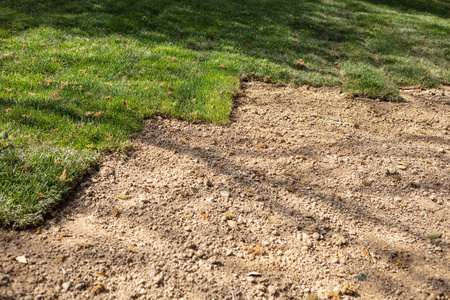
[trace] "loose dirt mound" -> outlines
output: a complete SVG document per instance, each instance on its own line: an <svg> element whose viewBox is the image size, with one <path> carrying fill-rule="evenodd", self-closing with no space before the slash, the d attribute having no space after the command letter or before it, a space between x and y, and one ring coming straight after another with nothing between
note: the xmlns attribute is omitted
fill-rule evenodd
<svg viewBox="0 0 450 300"><path fill-rule="evenodd" d="M89 297L101 299L159 298L208 299L315 299L320 298L351 299L359 295L361 299L422 299L434 297L448 300L450 291L450 217L450 146L449 142L450 102L449 88L429 91L413 89L403 91L407 103L389 103L361 98L348 99L336 89L303 87L295 89L260 83L246 83L243 87L247 96L237 99L230 126L223 127L157 118L147 121L145 129L134 141L134 150L128 155L116 155L103 159L99 172L86 178L68 199L67 205L41 228L31 231L1 232L0 252L0 295L16 299L79 299ZM436 232L443 234L439 238L429 239L427 235Z"/></svg>

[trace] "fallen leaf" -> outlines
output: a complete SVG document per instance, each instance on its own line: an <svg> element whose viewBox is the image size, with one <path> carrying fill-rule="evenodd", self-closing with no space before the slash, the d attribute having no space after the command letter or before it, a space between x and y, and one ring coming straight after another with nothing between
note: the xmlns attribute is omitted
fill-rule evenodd
<svg viewBox="0 0 450 300"><path fill-rule="evenodd" d="M58 178L57 176L58 180L63 181L63 182L67 180L67 175L66 171L67 172L65 168L62 173Z"/></svg>
<svg viewBox="0 0 450 300"><path fill-rule="evenodd" d="M119 211L115 206L112 210L112 214L115 218L116 217L119 215Z"/></svg>
<svg viewBox="0 0 450 300"><path fill-rule="evenodd" d="M308 300L318 300L319 299L316 293L311 293L310 295L309 293Z"/></svg>
<svg viewBox="0 0 450 300"><path fill-rule="evenodd" d="M46 195L39 192L36 192L36 193L39 197L43 199L47 198L47 196Z"/></svg>
<svg viewBox="0 0 450 300"><path fill-rule="evenodd" d="M260 148L264 149L268 148L267 144L263 143L262 144L258 144L257 147Z"/></svg>
<svg viewBox="0 0 450 300"><path fill-rule="evenodd" d="M276 135L281 137L282 136L284 135L280 132L278 131L272 131L270 132Z"/></svg>
<svg viewBox="0 0 450 300"><path fill-rule="evenodd" d="M87 249L91 247L92 246L88 243L82 243L75 245L77 246L77 250L83 249Z"/></svg>
<svg viewBox="0 0 450 300"><path fill-rule="evenodd" d="M370 180L363 180L362 182L363 186L371 186L373 182Z"/></svg>
<svg viewBox="0 0 450 300"><path fill-rule="evenodd" d="M122 200L126 200L130 198L130 196L123 194L118 194L117 197L118 198Z"/></svg>
<svg viewBox="0 0 450 300"><path fill-rule="evenodd" d="M401 207L406 207L407 205L401 201L395 204L398 206Z"/></svg>
<svg viewBox="0 0 450 300"><path fill-rule="evenodd" d="M255 247L251 246L247 246L246 249L246 250L248 253L256 256L257 255L261 256L265 254L265 250L261 247L257 246Z"/></svg>
<svg viewBox="0 0 450 300"><path fill-rule="evenodd" d="M334 300L341 300L342 298L340 296L340 291L338 290L336 291L332 291L327 293L327 298Z"/></svg>
<svg viewBox="0 0 450 300"><path fill-rule="evenodd" d="M355 296L357 295L356 288L347 283L345 283L341 290L342 294L351 296Z"/></svg>
<svg viewBox="0 0 450 300"><path fill-rule="evenodd" d="M90 293L93 294L98 294L104 291L106 288L105 284L101 282L97 282L93 288L91 289Z"/></svg>
<svg viewBox="0 0 450 300"><path fill-rule="evenodd" d="M290 186L286 188L287 191L293 193L295 193L298 189L298 188L294 186Z"/></svg>
<svg viewBox="0 0 450 300"><path fill-rule="evenodd" d="M225 215L226 219L229 220L233 220L235 217L232 213L228 212L226 212Z"/></svg>
<svg viewBox="0 0 450 300"><path fill-rule="evenodd" d="M305 186L311 184L312 180L307 178L303 178L298 182L302 185Z"/></svg>
<svg viewBox="0 0 450 300"><path fill-rule="evenodd" d="M179 191L177 192L180 196L185 197L188 195L185 191Z"/></svg>
<svg viewBox="0 0 450 300"><path fill-rule="evenodd" d="M257 171L259 170L255 171L255 175L258 177L263 177L266 175L261 171Z"/></svg>
<svg viewBox="0 0 450 300"><path fill-rule="evenodd" d="M138 253L138 252L135 248L131 247L130 246L127 250L128 253Z"/></svg>
<svg viewBox="0 0 450 300"><path fill-rule="evenodd" d="M57 240L60 241L64 238L67 237L71 237L74 235L70 234L65 234L61 235L58 239L57 237Z"/></svg>
<svg viewBox="0 0 450 300"><path fill-rule="evenodd" d="M251 189L247 189L246 191L245 189L245 193L250 196L250 195L254 195L257 193L255 191Z"/></svg>
<svg viewBox="0 0 450 300"><path fill-rule="evenodd" d="M102 116L101 115L104 113L101 111L97 111L99 112L95 112L93 115L93 116L98 118Z"/></svg>
<svg viewBox="0 0 450 300"><path fill-rule="evenodd" d="M57 257L56 256L56 261L57 263L61 263L65 261L67 258L65 255L61 255Z"/></svg>
<svg viewBox="0 0 450 300"><path fill-rule="evenodd" d="M405 269L409 267L408 266L407 262L400 259L396 259L395 258L394 263L397 267L401 269Z"/></svg>
<svg viewBox="0 0 450 300"><path fill-rule="evenodd" d="M367 248L365 247L363 247L362 250L365 255L370 259L371 259L371 256Z"/></svg>

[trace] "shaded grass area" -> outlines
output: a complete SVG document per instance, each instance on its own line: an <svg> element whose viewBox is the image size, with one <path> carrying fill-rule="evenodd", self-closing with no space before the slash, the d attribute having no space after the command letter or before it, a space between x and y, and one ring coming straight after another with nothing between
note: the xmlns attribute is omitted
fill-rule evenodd
<svg viewBox="0 0 450 300"><path fill-rule="evenodd" d="M82 170L93 164L101 152L126 148L132 133L141 130L144 119L157 113L179 118L226 124L232 107L232 94L239 89L240 76L298 85L302 84L340 86L348 93L394 101L400 100L398 85L420 85L431 87L450 83L450 24L450 4L446 1L414 1L410 2L377 0L299 1L287 0L275 1L169 1L89 0L55 1L5 0L0 3L0 131L9 132L9 139L0 139L0 220L2 224L22 227L42 222L44 215L52 210Z"/></svg>

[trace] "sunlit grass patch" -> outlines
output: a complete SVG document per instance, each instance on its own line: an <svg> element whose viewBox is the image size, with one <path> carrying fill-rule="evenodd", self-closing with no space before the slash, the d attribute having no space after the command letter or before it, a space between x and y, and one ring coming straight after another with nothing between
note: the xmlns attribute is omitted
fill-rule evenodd
<svg viewBox="0 0 450 300"><path fill-rule="evenodd" d="M75 151L70 149L44 146L33 150L29 150L20 154L16 151L9 149L0 149L0 218L3 224L13 224L19 227L41 223L45 214L51 212L61 200L61 195L67 192L71 182L76 182L82 172L94 164L97 157L93 152L86 150Z"/></svg>
<svg viewBox="0 0 450 300"><path fill-rule="evenodd" d="M361 63L355 64L347 63L349 64L344 65L345 79L344 90L348 93L354 95L375 97L383 100L394 101L398 101L401 99L397 87L388 80L382 71L368 64Z"/></svg>

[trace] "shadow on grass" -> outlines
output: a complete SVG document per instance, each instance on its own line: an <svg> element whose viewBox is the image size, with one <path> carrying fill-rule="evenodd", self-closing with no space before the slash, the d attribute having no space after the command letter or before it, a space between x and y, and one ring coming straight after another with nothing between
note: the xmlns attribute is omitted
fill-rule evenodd
<svg viewBox="0 0 450 300"><path fill-rule="evenodd" d="M438 1L415 1L404 4L400 1L343 1L338 3L325 1L241 1L191 1L187 3L180 1L135 1L131 6L129 0L105 1L96 0L84 1L52 1L38 2L25 0L3 1L3 7L7 8L0 21L0 27L5 35L8 30L20 31L41 26L48 26L69 32L75 36L80 35L95 37L116 34L132 36L143 42L170 42L198 51L228 51L287 65L294 69L299 69L296 59L301 58L310 60L313 71L318 71L321 64L326 64L330 67L341 59L347 58L348 51L341 48L353 44L367 53L358 58L363 60L368 59L374 54L370 49L364 49L363 41L367 37L358 29L359 23L357 12L370 13L374 6L363 4L368 3L381 6L388 5L422 12L429 11L441 17L449 16L449 9L445 9L446 4ZM388 25L392 21L373 16L371 21L377 26ZM404 50L399 40L399 52ZM339 77L339 73L335 72L330 76ZM391 38L385 38L387 42L392 43ZM299 68L308 70L307 65Z"/></svg>
<svg viewBox="0 0 450 300"><path fill-rule="evenodd" d="M447 0L427 0L429 1L415 0L407 1L407 2L400 0L362 0L365 2L373 4L378 5L386 6L394 8L399 11L414 14L421 13L425 12L434 15L444 18L450 18L450 2Z"/></svg>
<svg viewBox="0 0 450 300"><path fill-rule="evenodd" d="M355 40L354 31L346 26L352 25L353 21L342 18L342 23L332 27L324 13L327 9L322 1L305 1L293 3L289 1L250 1L245 3L237 1L192 1L188 4L180 1L141 1L133 2L131 10L129 0L109 1L48 1L40 3L25 1L6 1L2 4L8 9L3 15L0 26L3 31L14 30L21 31L42 26L48 26L70 32L75 36L80 35L96 37L112 34L130 35L143 42L149 41L172 42L197 51L225 50L242 53L259 58L266 58L277 63L286 63L295 68L295 62L287 62L283 51L296 51L299 55L312 53L325 54L333 43L341 43ZM303 34L310 41L306 44L299 41L293 43L292 37L296 37L299 30L306 30Z"/></svg>

